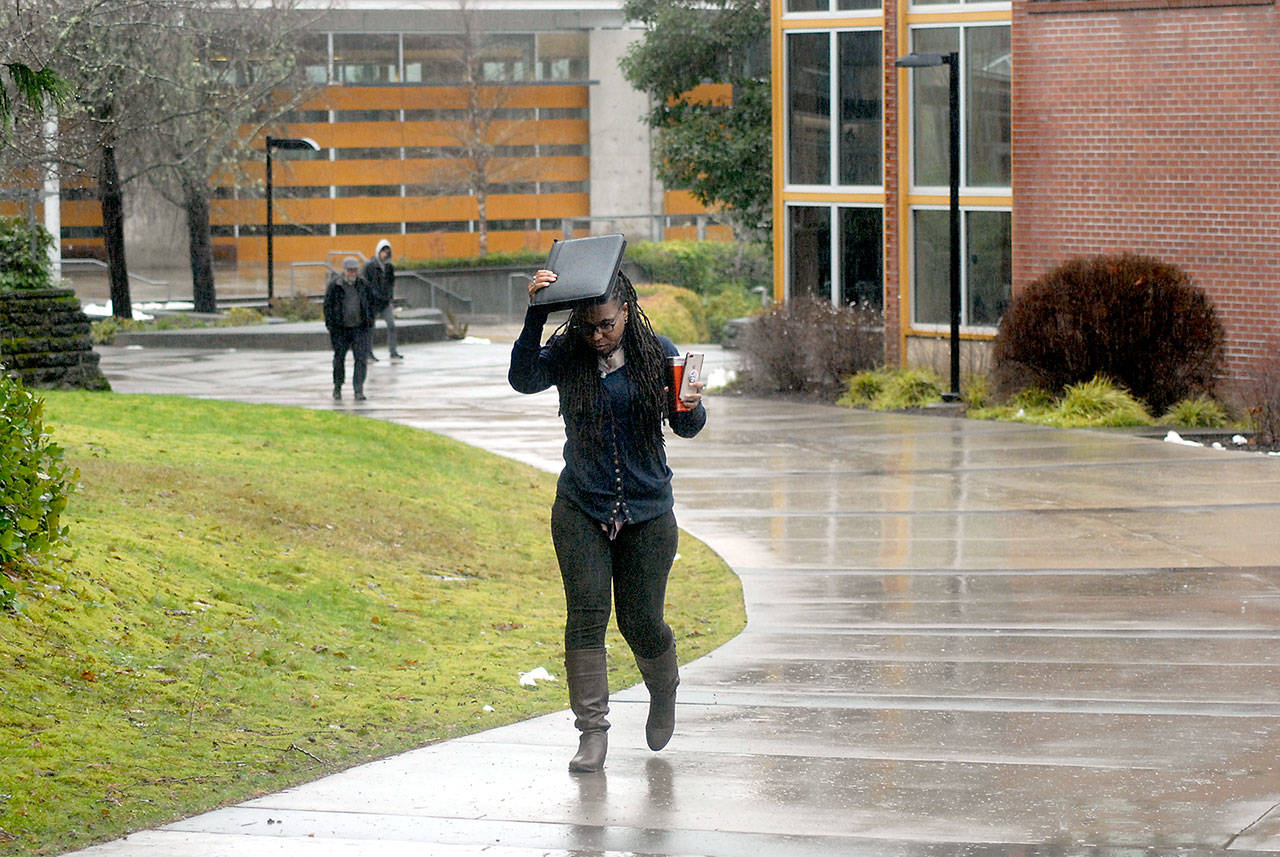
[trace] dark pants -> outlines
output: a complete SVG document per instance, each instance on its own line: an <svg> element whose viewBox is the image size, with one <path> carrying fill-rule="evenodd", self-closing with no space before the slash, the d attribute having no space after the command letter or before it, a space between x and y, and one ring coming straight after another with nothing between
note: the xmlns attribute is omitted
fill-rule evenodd
<svg viewBox="0 0 1280 857"><path fill-rule="evenodd" d="M334 354L333 361L333 380L335 387L341 387L345 379L345 363L347 350L351 350L354 360L354 371L353 380L355 392L362 391L367 372L367 356L369 352L370 334L369 328L361 326L353 327L342 326L329 329Z"/></svg>
<svg viewBox="0 0 1280 857"><path fill-rule="evenodd" d="M566 595L567 617L565 636L565 650L603 648L610 613L611 589L620 632L634 653L646 658L655 658L671 647L675 637L663 618L667 580L677 547L678 529L672 511L644 523L624 526L612 542L600 524L563 499L557 498L552 510L551 530Z"/></svg>

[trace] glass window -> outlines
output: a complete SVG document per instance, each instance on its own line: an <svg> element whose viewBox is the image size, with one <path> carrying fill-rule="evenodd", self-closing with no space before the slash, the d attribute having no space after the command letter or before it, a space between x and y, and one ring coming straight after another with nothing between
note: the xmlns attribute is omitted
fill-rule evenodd
<svg viewBox="0 0 1280 857"><path fill-rule="evenodd" d="M879 186L882 182L882 93L883 89L881 35L879 31L838 32L839 99L840 103L839 165L839 184Z"/></svg>
<svg viewBox="0 0 1280 857"><path fill-rule="evenodd" d="M830 0L787 0L787 12L823 12L830 11L831 7ZM840 11L861 10L877 10L881 8L881 0L837 0L835 8Z"/></svg>
<svg viewBox="0 0 1280 857"><path fill-rule="evenodd" d="M1012 293L1011 213L1007 211L972 211L966 215L965 317L968 324L996 327L1010 302Z"/></svg>
<svg viewBox="0 0 1280 857"><path fill-rule="evenodd" d="M788 89L788 182L795 184L830 184L831 113L830 108L830 63L829 34L825 33L792 34L787 37Z"/></svg>
<svg viewBox="0 0 1280 857"><path fill-rule="evenodd" d="M949 186L949 147L950 131L949 66L944 65L936 67L911 69L913 181L916 186ZM959 34L957 28L928 28L913 30L913 51L923 53L949 53L957 50Z"/></svg>
<svg viewBox="0 0 1280 857"><path fill-rule="evenodd" d="M305 35L300 38L297 60L298 64L303 70L307 83L324 84L329 81L329 38L327 33Z"/></svg>
<svg viewBox="0 0 1280 857"><path fill-rule="evenodd" d="M589 77L588 56L588 36L586 32L541 33L537 37L538 63L538 80L585 80Z"/></svg>
<svg viewBox="0 0 1280 857"><path fill-rule="evenodd" d="M1009 211L976 210L961 212L961 238L963 251L961 278L961 325L996 327L1011 298L1012 260L1011 247L1011 215ZM913 318L916 323L946 325L950 324L950 216L948 210L917 210L914 214Z"/></svg>
<svg viewBox="0 0 1280 857"><path fill-rule="evenodd" d="M436 84L455 83L463 79L461 46L457 37L444 35L405 34L404 39L404 73L406 82Z"/></svg>
<svg viewBox="0 0 1280 857"><path fill-rule="evenodd" d="M535 40L532 34L524 35L496 35L483 39L478 52L479 76L482 81L525 81L534 79Z"/></svg>
<svg viewBox="0 0 1280 857"><path fill-rule="evenodd" d="M950 252L949 211L917 210L914 214L914 255L912 304L914 321L923 324L950 324L950 285L949 270Z"/></svg>
<svg viewBox="0 0 1280 857"><path fill-rule="evenodd" d="M957 53L961 55L962 165L961 185L968 187L1009 187L1011 183L1011 62L1009 25L964 27L918 28L912 31L913 46L916 52ZM949 65L911 70L913 182L916 186L946 187L949 183Z"/></svg>
<svg viewBox="0 0 1280 857"><path fill-rule="evenodd" d="M338 82L350 84L374 84L399 82L399 37L395 35L351 34L334 34L334 74Z"/></svg>
<svg viewBox="0 0 1280 857"><path fill-rule="evenodd" d="M807 294L826 300L831 300L831 206L794 206L788 208L789 220L788 227L790 243L789 264L790 285L789 294L792 298Z"/></svg>
<svg viewBox="0 0 1280 857"><path fill-rule="evenodd" d="M840 208L840 256L841 302L845 304L864 304L883 311L883 225L882 208Z"/></svg>
<svg viewBox="0 0 1280 857"><path fill-rule="evenodd" d="M965 32L965 55L966 183L971 186L1009 186L1011 182L1011 73L1010 28L1006 26L970 27Z"/></svg>

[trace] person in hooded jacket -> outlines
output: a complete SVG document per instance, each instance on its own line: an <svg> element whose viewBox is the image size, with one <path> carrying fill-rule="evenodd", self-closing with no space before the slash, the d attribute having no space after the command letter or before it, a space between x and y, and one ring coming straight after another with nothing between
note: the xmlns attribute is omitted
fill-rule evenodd
<svg viewBox="0 0 1280 857"><path fill-rule="evenodd" d="M395 279L395 271L392 261L392 249L388 240L384 239L377 244L375 256L366 263L363 273L364 279L368 285L374 316L382 316L386 325L389 356L393 359L403 359L403 355L397 350L398 342L395 324L393 303ZM370 351L370 358L376 360Z"/></svg>

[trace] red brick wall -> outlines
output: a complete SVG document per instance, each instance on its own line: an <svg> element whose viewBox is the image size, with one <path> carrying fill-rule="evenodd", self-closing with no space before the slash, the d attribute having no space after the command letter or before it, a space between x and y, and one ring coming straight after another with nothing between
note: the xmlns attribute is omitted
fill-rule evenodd
<svg viewBox="0 0 1280 857"><path fill-rule="evenodd" d="M1182 267L1211 295L1227 330L1229 374L1243 378L1280 334L1280 14L1274 6L1030 14L1026 0L1013 0L1013 254L1015 291L1066 258L1125 251L1149 254Z"/></svg>

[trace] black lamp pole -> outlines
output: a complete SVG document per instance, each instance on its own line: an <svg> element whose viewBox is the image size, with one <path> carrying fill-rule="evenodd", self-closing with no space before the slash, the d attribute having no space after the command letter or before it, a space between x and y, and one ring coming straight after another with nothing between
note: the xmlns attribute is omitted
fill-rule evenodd
<svg viewBox="0 0 1280 857"><path fill-rule="evenodd" d="M279 138L268 135L265 139L266 162L265 169L267 281L267 295L268 305L273 300L274 292L273 214L273 194L272 149L285 149L319 151L319 145L309 138Z"/></svg>
<svg viewBox="0 0 1280 857"><path fill-rule="evenodd" d="M949 66L949 181L950 187L949 210L950 244L949 269L950 349L950 390L943 394L943 400L951 402L960 401L960 327L961 305L960 270L961 259L960 246L960 220L959 197L960 169L959 52L944 53L913 53L898 59L894 66L910 68Z"/></svg>

